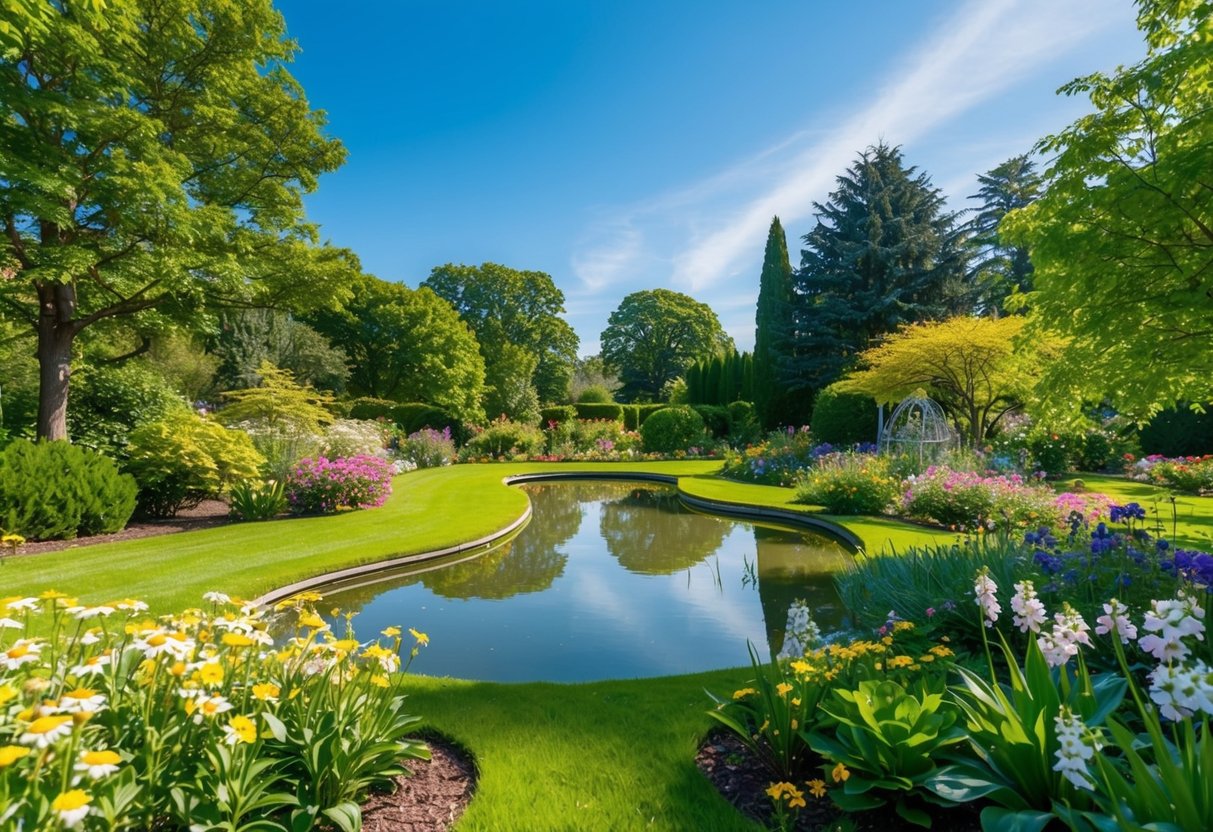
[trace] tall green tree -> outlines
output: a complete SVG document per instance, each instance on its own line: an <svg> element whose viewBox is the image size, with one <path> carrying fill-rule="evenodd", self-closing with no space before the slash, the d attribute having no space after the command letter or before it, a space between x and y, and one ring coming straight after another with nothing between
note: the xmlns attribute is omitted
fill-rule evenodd
<svg viewBox="0 0 1213 832"><path fill-rule="evenodd" d="M0 39L0 248L0 305L36 333L41 382L37 434L52 439L64 439L74 341L84 329L109 319L197 321L206 307L236 303L310 306L341 296L353 266L349 253L318 244L318 229L304 219L303 195L316 187L318 176L341 165L346 152L324 132L325 114L312 108L287 68L296 48L271 0L121 0L35 4L24 1L6 5L7 25Z"/></svg>
<svg viewBox="0 0 1213 832"><path fill-rule="evenodd" d="M778 367L789 355L787 339L792 332L793 271L790 261L784 229L777 215L772 220L768 235L761 274L757 305L755 343L753 357L753 378L752 393L758 416L765 427L772 428L786 419L786 398L782 393Z"/></svg>
<svg viewBox="0 0 1213 832"><path fill-rule="evenodd" d="M801 266L795 277L792 328L788 343L789 357L780 365L784 383L796 390L818 390L838 378L859 353L902 324L944 317L963 305L964 257L955 214L944 211L944 197L925 173L905 164L899 148L881 143L864 150L847 172L837 178L837 187L824 204L816 203L817 224L804 238Z"/></svg>
<svg viewBox="0 0 1213 832"><path fill-rule="evenodd" d="M450 304L425 287L414 290L404 285L362 275L351 284L352 296L339 310L318 310L309 319L316 329L350 357L351 369L348 387L355 394L399 401L418 401L440 406L468 422L480 422L484 419L485 365L475 335Z"/></svg>
<svg viewBox="0 0 1213 832"><path fill-rule="evenodd" d="M732 340L724 331L714 311L708 306L684 294L665 289L640 291L627 295L609 317L607 326L601 335L602 355L607 365L617 371L623 383L621 395L627 401L656 400L666 384L684 373L695 360L703 356L733 350Z"/></svg>
<svg viewBox="0 0 1213 832"><path fill-rule="evenodd" d="M474 331L480 344L488 375L495 378L515 375L493 365L517 351L502 351L502 345L511 344L534 356L535 360L530 382L543 402L568 401L570 385L577 359L578 338L570 325L561 317L565 312L563 295L548 274L537 271L521 271L493 263L477 266L447 264L434 269L424 285L449 302Z"/></svg>
<svg viewBox="0 0 1213 832"><path fill-rule="evenodd" d="M1139 0L1137 21L1147 43L1147 56L1137 64L1079 78L1061 89L1063 94L1088 96L1094 109L1060 133L1042 140L1039 151L1055 160L1046 172L1047 190L1036 202L1009 215L999 230L1014 244L1029 247L1034 267L1034 291L1027 296L1036 333L1052 331L1068 337L1068 347L1047 372L1040 388L1055 406L1079 406L1083 399L1108 401L1123 411L1141 417L1177 401L1213 403L1213 172L1213 5L1197 0Z"/></svg>
<svg viewBox="0 0 1213 832"><path fill-rule="evenodd" d="M1031 289L1033 268L1027 247L1010 244L999 232L1000 221L1010 212L1027 206L1040 196L1042 185L1042 178L1026 154L1009 159L978 178L981 188L967 199L980 201L967 225L971 235L969 243L974 253L971 267L976 298L975 311L997 317L1005 312L1004 302L1011 293L1025 293Z"/></svg>
<svg viewBox="0 0 1213 832"><path fill-rule="evenodd" d="M218 334L214 340L214 352L219 359L217 378L220 389L227 390L256 386L259 382L258 367L267 361L276 367L290 371L298 382L338 393L344 389L349 377L348 356L339 348L335 348L321 333L284 311L272 309L238 309L226 311L221 317Z"/></svg>

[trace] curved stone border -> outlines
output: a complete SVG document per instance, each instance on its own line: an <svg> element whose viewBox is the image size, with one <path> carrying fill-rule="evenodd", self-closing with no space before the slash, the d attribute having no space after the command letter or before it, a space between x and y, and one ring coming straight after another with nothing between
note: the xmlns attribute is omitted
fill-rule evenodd
<svg viewBox="0 0 1213 832"><path fill-rule="evenodd" d="M526 510L519 517L501 530L475 540L439 549L359 565L311 577L267 592L251 602L259 606L267 606L306 591L313 590L341 581L391 570L397 567L441 558L480 549L487 550L526 525L532 515L532 509L528 499Z"/></svg>
<svg viewBox="0 0 1213 832"><path fill-rule="evenodd" d="M502 479L506 486L534 482L564 480L610 480L654 482L674 486L681 500L690 507L704 512L743 519L773 522L783 525L808 528L838 539L860 553L864 551L863 541L855 534L839 524L806 513L703 498L688 494L679 485L680 476L647 472L556 472L511 475ZM401 566L442 558L479 549L487 550L523 527L531 519L532 509L529 500L526 509L520 517L499 531L472 541L440 549L355 566L315 576L269 591L253 601L256 605L267 606L306 591L318 589L338 582L388 571Z"/></svg>
<svg viewBox="0 0 1213 832"><path fill-rule="evenodd" d="M808 513L705 498L692 495L682 489L679 476L655 473L597 472L544 472L532 474L523 474L504 478L507 485L549 480L592 480L597 479L643 481L656 482L675 486L682 501L690 507L704 512L743 519L772 522L789 526L806 528L823 533L840 540L858 552L865 552L863 540L842 525Z"/></svg>

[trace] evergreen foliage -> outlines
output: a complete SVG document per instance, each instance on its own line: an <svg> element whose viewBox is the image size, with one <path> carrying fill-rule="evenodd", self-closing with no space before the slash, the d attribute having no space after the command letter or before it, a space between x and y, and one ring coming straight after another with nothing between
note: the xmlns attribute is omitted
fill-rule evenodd
<svg viewBox="0 0 1213 832"><path fill-rule="evenodd" d="M684 451L705 439L705 424L703 418L695 410L688 406L668 406L657 411L644 420L640 427L644 450L648 452L669 453Z"/></svg>
<svg viewBox="0 0 1213 832"><path fill-rule="evenodd" d="M219 330L214 343L214 352L220 361L215 376L221 389L238 389L257 385L259 380L258 369L263 361L290 371L298 381L323 389L339 392L343 390L350 376L347 356L344 351L333 346L324 335L284 311L269 309L228 310L221 316Z"/></svg>
<svg viewBox="0 0 1213 832"><path fill-rule="evenodd" d="M869 395L842 392L832 386L820 391L816 397L812 413L810 430L814 441L839 446L868 442L876 442L878 437L878 413L877 404Z"/></svg>
<svg viewBox="0 0 1213 832"><path fill-rule="evenodd" d="M971 235L969 244L974 252L972 271L975 296L975 310L980 314L999 315L1005 312L1004 302L1009 294L1030 292L1033 267L1026 247L1009 244L999 233L999 225L1007 214L1030 204L1040 195L1043 180L1026 154L1009 159L978 178L981 188L967 199L981 201L966 226Z"/></svg>
<svg viewBox="0 0 1213 832"><path fill-rule="evenodd" d="M945 317L963 304L964 255L955 215L944 211L944 197L925 174L905 165L899 148L880 143L862 152L847 172L837 178L837 188L824 204L816 203L817 224L804 238L801 266L794 280L793 323L786 359L780 366L782 382L793 389L817 391L841 376L857 354L902 324Z"/></svg>
<svg viewBox="0 0 1213 832"><path fill-rule="evenodd" d="M757 305L755 344L752 360L753 374L750 392L743 391L742 398L754 402L761 422L769 429L787 420L785 399L781 394L782 383L776 370L789 354L787 339L792 332L793 270L790 262L784 230L777 215L772 220L768 236L761 275Z"/></svg>
<svg viewBox="0 0 1213 832"><path fill-rule="evenodd" d="M137 489L134 478L119 472L113 462L97 453L61 441L36 443L21 439L12 442L0 454L0 529L34 540L72 539L78 536L112 533L124 528L135 508Z"/></svg>

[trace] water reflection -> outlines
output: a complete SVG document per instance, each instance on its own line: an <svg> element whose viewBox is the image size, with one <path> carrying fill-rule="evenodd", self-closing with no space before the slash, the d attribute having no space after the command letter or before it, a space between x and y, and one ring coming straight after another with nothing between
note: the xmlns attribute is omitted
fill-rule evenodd
<svg viewBox="0 0 1213 832"><path fill-rule="evenodd" d="M747 640L775 655L782 646L788 608L796 598L807 601L825 632L843 625L845 617L830 576L851 557L840 543L822 537L694 513L684 508L672 488L634 483L589 481L525 485L533 506L532 520L510 544L463 562L433 565L329 591L326 604L361 613L355 622L360 632L371 633L393 624L413 625L431 634L432 643L413 666L418 672L502 681L538 680L571 681L671 674L745 664Z"/></svg>

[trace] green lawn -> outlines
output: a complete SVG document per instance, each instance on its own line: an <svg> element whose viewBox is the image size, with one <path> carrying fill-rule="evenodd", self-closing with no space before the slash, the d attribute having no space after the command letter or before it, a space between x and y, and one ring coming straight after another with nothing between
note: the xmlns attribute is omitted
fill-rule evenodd
<svg viewBox="0 0 1213 832"><path fill-rule="evenodd" d="M1207 551L1213 550L1213 497L1201 497L1176 494L1172 505L1171 493L1162 488L1117 477L1095 474L1082 474L1077 477L1089 491L1101 492L1122 503L1136 501L1147 510L1147 525L1152 531L1156 521L1161 525L1161 534L1176 545L1195 547ZM1062 491L1074 479L1067 478L1057 485Z"/></svg>
<svg viewBox="0 0 1213 832"><path fill-rule="evenodd" d="M475 755L481 774L480 790L459 828L470 830L755 830L754 826L734 812L695 769L693 757L697 741L708 728L706 688L725 694L736 688L748 672L734 669L692 676L572 685L534 684L509 685L420 677L410 680L413 708L433 728L465 745ZM500 530L526 510L526 495L503 485L503 477L526 472L650 472L678 476L686 493L705 499L810 512L819 508L791 505L792 490L733 482L713 476L720 463L699 461L639 464L585 463L475 465L418 471L396 478L394 494L381 509L334 516L238 525L12 559L0 565L0 595L33 593L52 587L98 602L125 596L141 598L161 612L199 604L203 592L213 589L252 598L274 587L339 568L471 541ZM954 540L955 535L877 517L831 517L860 536L869 552ZM1178 544L1206 544L1213 529L1213 498L1180 497L1176 500ZM1087 488L1158 509L1170 526L1170 496L1159 488L1108 477L1083 475Z"/></svg>

